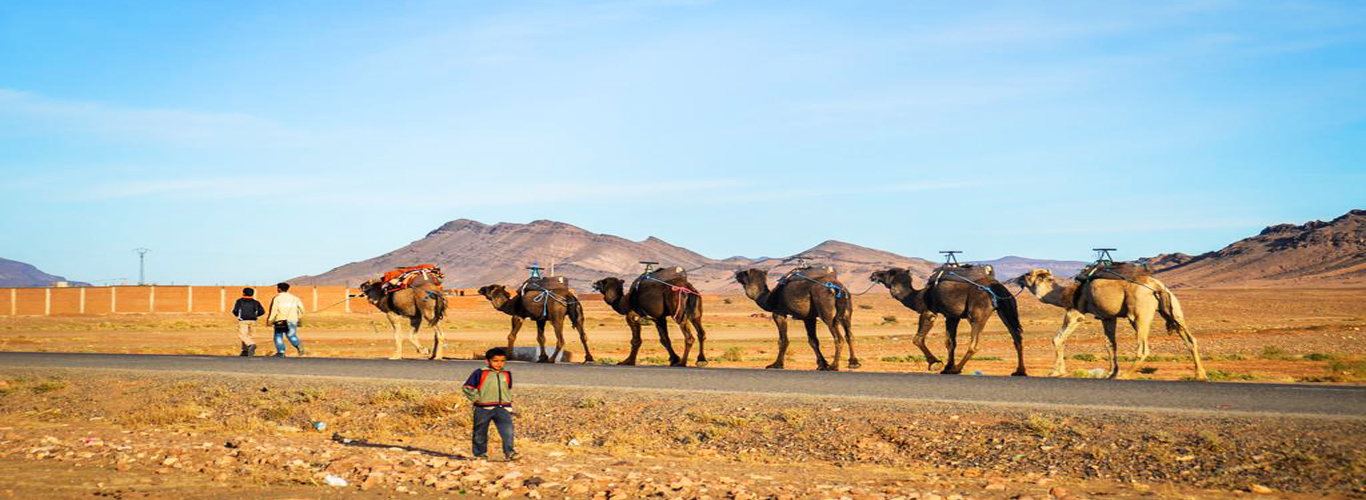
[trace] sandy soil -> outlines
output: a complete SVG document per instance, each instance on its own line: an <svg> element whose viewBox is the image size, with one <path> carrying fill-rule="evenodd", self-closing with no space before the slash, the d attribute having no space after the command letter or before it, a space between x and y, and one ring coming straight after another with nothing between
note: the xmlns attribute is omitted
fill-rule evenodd
<svg viewBox="0 0 1366 500"><path fill-rule="evenodd" d="M518 390L518 462L472 460L468 453L469 408L450 383L374 382L359 379L186 374L91 370L35 371L5 368L0 379L0 498L312 498L340 496L360 498L434 497L455 494L476 498L824 498L928 500L1046 498L1342 498L1366 496L1366 421L1355 419L1245 418L1196 413L1086 412L788 396L533 387ZM347 486L326 486L328 475L346 480ZM311 429L315 421L329 425L322 433Z"/></svg>
<svg viewBox="0 0 1366 500"><path fill-rule="evenodd" d="M1214 380L1352 383L1366 382L1366 289L1337 288L1292 290L1182 290L1178 293ZM210 314L81 317L0 317L0 350L27 351L235 354L238 349L233 319ZM916 317L878 288L855 298L855 351L867 371L922 371L926 369L911 341ZM770 321L744 296L708 296L705 300L708 357L719 367L761 367L776 356L775 331ZM308 318L301 334L312 356L387 357L393 350L392 336L381 314L321 314ZM507 340L508 320L477 298L462 298L443 327L447 333L447 357L466 358ZM1026 293L1019 296L1026 335L1026 363L1032 375L1047 375L1054 359L1051 338L1060 324L1061 310L1038 302ZM601 363L625 359L629 348L629 333L620 317L599 301L585 301L590 348ZM1071 376L1092 376L1086 371L1108 367L1108 356L1098 322L1089 321L1068 341L1068 370ZM1159 331L1152 333L1155 356L1145 365L1152 373L1132 375L1139 378L1180 379L1193 374L1187 351L1178 339ZM982 350L964 373L1003 375L1013 371L1014 352L1000 323L994 318L982 336ZM794 332L789 369L813 369L814 359L803 335ZM642 364L666 364L666 356L653 329L645 328ZM1132 332L1121 326L1120 359L1126 362L1134 347ZM933 350L942 356L944 332L938 325L928 339ZM520 346L535 346L535 325L528 325L517 339ZM566 332L566 347L581 359L582 351L576 333ZM817 332L828 357L833 349L829 335L821 326ZM258 333L261 353L273 352L265 328ZM410 345L403 347L406 357L419 357ZM681 347L680 333L672 328L675 345ZM431 336L424 332L419 338L430 346Z"/></svg>

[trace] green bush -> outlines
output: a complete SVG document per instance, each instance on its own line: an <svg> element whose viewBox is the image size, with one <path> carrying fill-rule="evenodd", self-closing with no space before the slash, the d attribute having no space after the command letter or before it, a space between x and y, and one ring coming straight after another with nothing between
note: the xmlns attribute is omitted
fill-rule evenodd
<svg viewBox="0 0 1366 500"><path fill-rule="evenodd" d="M1095 361L1098 359L1095 355L1088 353L1082 353L1080 354L1075 354L1069 357L1071 359L1081 361Z"/></svg>

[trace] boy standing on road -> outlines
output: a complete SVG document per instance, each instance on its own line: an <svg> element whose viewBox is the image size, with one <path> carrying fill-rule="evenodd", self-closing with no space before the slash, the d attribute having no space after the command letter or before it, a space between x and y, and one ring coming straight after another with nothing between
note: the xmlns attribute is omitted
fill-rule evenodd
<svg viewBox="0 0 1366 500"><path fill-rule="evenodd" d="M280 283L276 286L279 293L271 301L268 320L274 327L274 342L276 349L274 357L284 357L286 348L282 337L287 336L290 343L297 349L299 357L305 354L297 335L297 330L305 308L300 298L288 293L291 286L287 283Z"/></svg>
<svg viewBox="0 0 1366 500"><path fill-rule="evenodd" d="M506 350L502 348L492 348L485 353L487 368L475 369L463 386L464 395L473 403L473 434L472 438L473 452L476 459L487 459L488 431L489 423L493 422L501 438L504 456L509 461L516 460L520 457L514 450L514 437L513 420L511 412L512 398L512 377L509 371L504 370L507 356Z"/></svg>
<svg viewBox="0 0 1366 500"><path fill-rule="evenodd" d="M242 350L239 356L248 357L255 356L256 344L252 335L252 328L259 317L265 314L265 309L254 297L254 288L244 288L242 297L235 302L232 313L238 321L238 332Z"/></svg>

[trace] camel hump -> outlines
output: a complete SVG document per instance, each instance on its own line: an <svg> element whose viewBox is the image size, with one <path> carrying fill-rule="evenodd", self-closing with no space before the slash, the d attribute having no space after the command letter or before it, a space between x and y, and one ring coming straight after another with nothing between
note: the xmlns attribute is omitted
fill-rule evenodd
<svg viewBox="0 0 1366 500"><path fill-rule="evenodd" d="M564 291L569 291L568 279L562 276L551 276L549 277L536 277L527 279L522 286L523 289L529 288L534 289L544 289L557 292Z"/></svg>
<svg viewBox="0 0 1366 500"><path fill-rule="evenodd" d="M802 266L789 271L783 278L784 281L798 276L802 276L817 281L833 281L838 279L836 270L830 266Z"/></svg>
<svg viewBox="0 0 1366 500"><path fill-rule="evenodd" d="M942 266L936 269L931 273L930 282L934 283L944 281L974 282L978 283L995 282L994 269L988 265L960 264L962 265Z"/></svg>
<svg viewBox="0 0 1366 500"><path fill-rule="evenodd" d="M654 271L640 275L632 284L632 291L644 282L649 282L656 280L664 282L674 286L683 286L687 285L687 271L680 267L667 267L654 270ZM647 277L652 279L646 279Z"/></svg>
<svg viewBox="0 0 1366 500"><path fill-rule="evenodd" d="M1099 262L1082 269L1076 277L1077 281L1085 281L1097 279L1130 280L1142 277L1152 277L1152 271L1147 265L1128 262L1104 263Z"/></svg>

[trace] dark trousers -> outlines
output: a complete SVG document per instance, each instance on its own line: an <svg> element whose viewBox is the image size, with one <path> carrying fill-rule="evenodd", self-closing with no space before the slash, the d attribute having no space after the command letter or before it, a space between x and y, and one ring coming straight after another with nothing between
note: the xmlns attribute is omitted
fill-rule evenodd
<svg viewBox="0 0 1366 500"><path fill-rule="evenodd" d="M514 439L513 418L508 408L502 407L475 407L473 417L473 454L478 457L487 455L488 439L488 429L490 422L494 424L502 440L503 453L506 457L514 454Z"/></svg>

